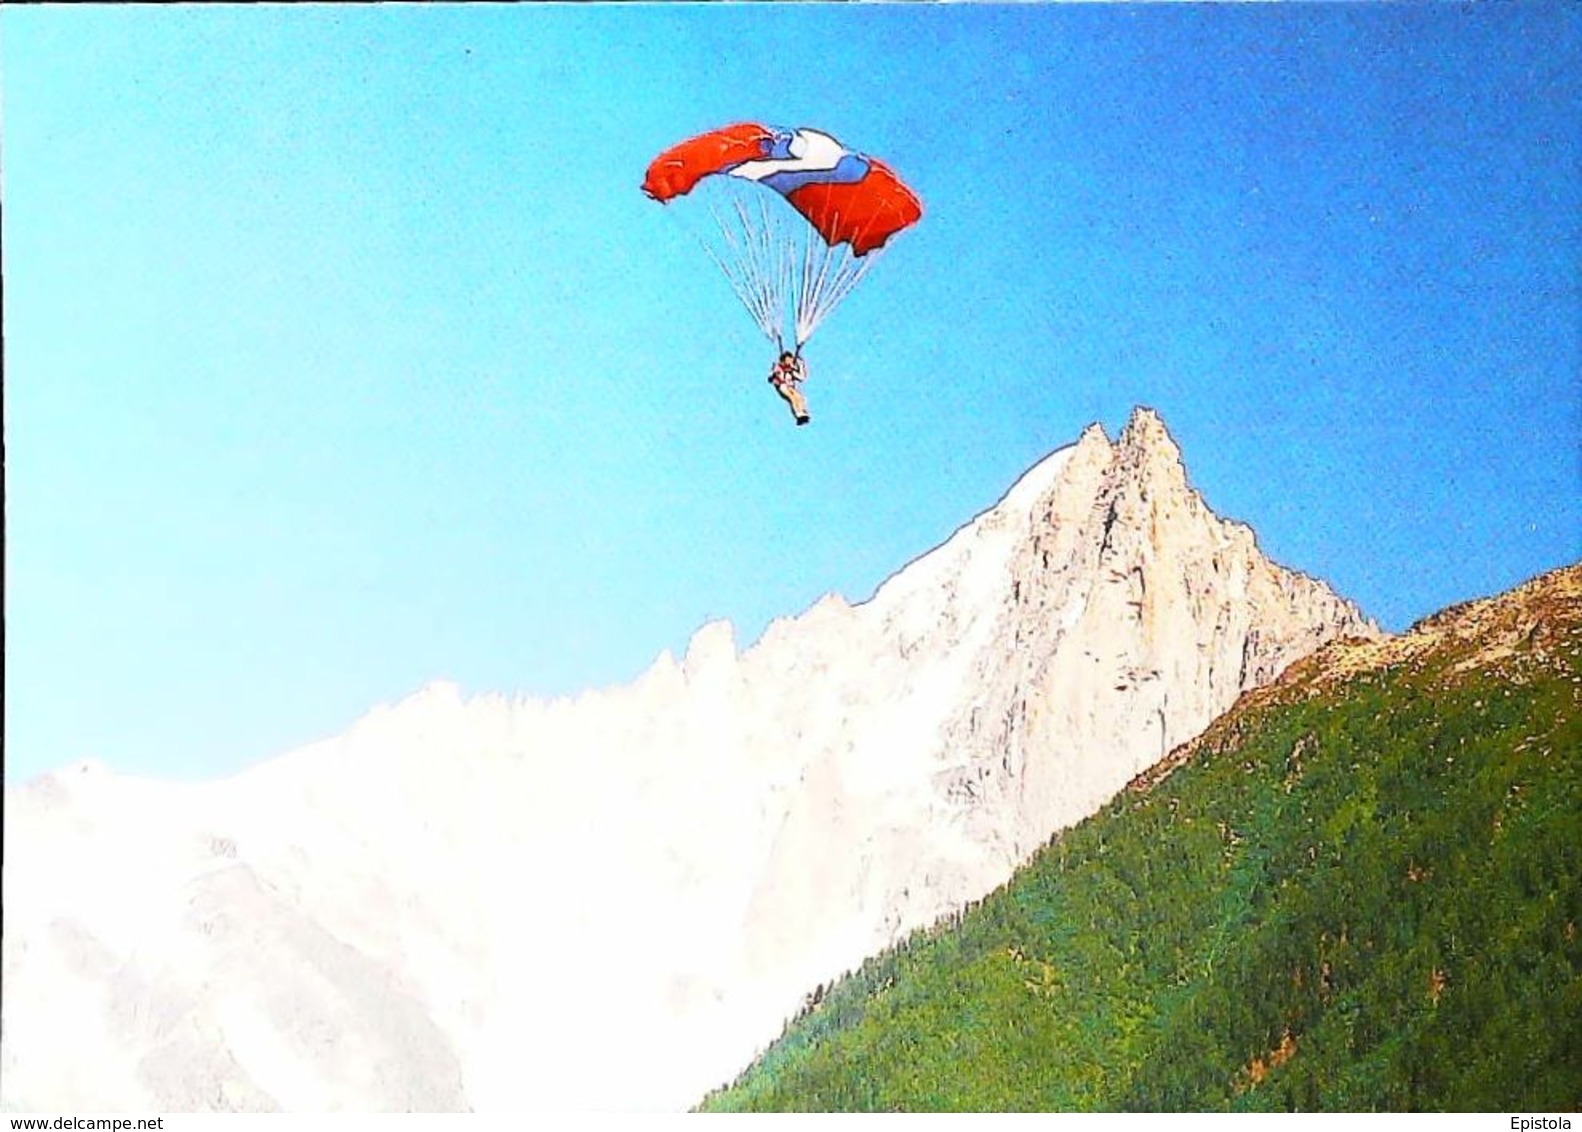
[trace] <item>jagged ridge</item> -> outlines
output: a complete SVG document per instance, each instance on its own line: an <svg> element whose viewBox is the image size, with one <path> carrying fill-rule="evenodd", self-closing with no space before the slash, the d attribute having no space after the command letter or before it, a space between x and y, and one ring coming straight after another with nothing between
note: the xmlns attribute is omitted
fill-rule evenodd
<svg viewBox="0 0 1582 1132"><path fill-rule="evenodd" d="M1239 704L1087 822L1062 834L1006 887L949 925L867 964L854 978L816 994L795 1026L732 1088L708 1101L720 1109L1260 1109L1574 1111L1582 1097L1575 1054L1582 1036L1582 567L1569 567L1499 597L1445 611L1395 641L1336 643Z"/></svg>
<svg viewBox="0 0 1582 1132"><path fill-rule="evenodd" d="M1198 731L1238 696L1332 637L1375 631L1325 585L1267 562L1247 527L1217 519L1188 484L1178 450L1155 413L1140 409L1114 445L1096 427L1028 472L1001 501L853 606L832 595L739 654L729 624L704 626L679 662L666 654L634 684L555 702L462 696L444 685L372 714L347 733L223 782L178 789L72 772L8 794L6 985L5 1102L52 1109L682 1107L747 1061L817 983L995 887L1053 831L1092 812L1140 770ZM341 1034L343 1057L323 1056L317 1042Z"/></svg>

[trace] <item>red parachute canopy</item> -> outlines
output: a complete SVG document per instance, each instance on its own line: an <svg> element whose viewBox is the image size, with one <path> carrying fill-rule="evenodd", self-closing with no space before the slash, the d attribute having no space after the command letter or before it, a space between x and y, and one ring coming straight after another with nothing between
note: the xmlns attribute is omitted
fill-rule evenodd
<svg viewBox="0 0 1582 1132"><path fill-rule="evenodd" d="M710 131L688 139L663 152L650 164L642 188L652 199L665 202L691 191L704 176L723 173L730 168L763 157L772 143L774 132L761 125L742 123Z"/></svg>
<svg viewBox="0 0 1582 1132"><path fill-rule="evenodd" d="M753 123L738 123L692 137L665 151L650 164L642 188L650 197L663 203L691 192L702 178L719 175L752 181L779 192L813 227L830 247L846 242L859 258L884 245L891 237L920 220L923 210L919 198L884 161L851 151L829 135L813 130L784 130Z"/></svg>

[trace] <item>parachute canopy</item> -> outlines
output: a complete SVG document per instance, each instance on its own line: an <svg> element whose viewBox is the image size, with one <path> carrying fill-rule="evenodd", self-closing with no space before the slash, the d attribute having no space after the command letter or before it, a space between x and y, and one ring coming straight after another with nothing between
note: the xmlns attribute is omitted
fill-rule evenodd
<svg viewBox="0 0 1582 1132"><path fill-rule="evenodd" d="M923 214L920 199L883 161L850 150L831 135L810 128L788 129L742 122L690 138L663 152L649 165L642 189L661 204L689 196L714 223L694 232L770 340L784 345L784 316L789 306L795 314L795 343L799 348L833 307L852 290L893 236L917 222Z"/></svg>

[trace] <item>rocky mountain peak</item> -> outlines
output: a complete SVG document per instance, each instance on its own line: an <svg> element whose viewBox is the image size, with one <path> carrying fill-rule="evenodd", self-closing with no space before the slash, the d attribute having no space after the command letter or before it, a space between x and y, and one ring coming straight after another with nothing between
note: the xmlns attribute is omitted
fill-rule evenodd
<svg viewBox="0 0 1582 1132"><path fill-rule="evenodd" d="M1121 433L1117 446L1123 454L1136 454L1141 457L1179 465L1182 459L1180 449L1160 415L1151 408L1140 406L1134 409Z"/></svg>
<svg viewBox="0 0 1582 1132"><path fill-rule="evenodd" d="M137 790L136 822L109 820L115 805L83 810L69 792L8 825L5 1024L0 1059L6 1106L33 1110L382 1107L565 1108L685 1107L746 1064L814 988L896 939L990 892L1055 831L1082 818L1251 689L1331 639L1378 634L1357 609L1320 582L1267 561L1247 528L1216 517L1188 483L1179 448L1156 413L1139 408L1113 445L1097 425L1026 472L998 502L852 606L831 595L740 650L729 622L702 626L679 661L667 651L634 684L555 701L464 696L444 685L375 712L345 734L228 780L181 792L113 778L98 791ZM63 1075L59 1066L87 1055L100 1072ZM322 1054L326 1047L365 1050L354 1062ZM58 860L113 862L113 867L60 869Z"/></svg>

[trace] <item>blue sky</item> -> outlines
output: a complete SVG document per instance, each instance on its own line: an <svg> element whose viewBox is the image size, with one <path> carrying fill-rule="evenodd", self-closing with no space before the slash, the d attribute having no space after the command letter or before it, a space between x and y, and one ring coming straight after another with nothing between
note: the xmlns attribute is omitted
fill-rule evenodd
<svg viewBox="0 0 1582 1132"><path fill-rule="evenodd" d="M772 5L11 8L0 14L4 176L7 772L12 781L84 756L139 774L214 776L341 729L369 707L443 676L472 689L553 695L628 680L710 618L731 618L743 643L832 589L854 600L998 497L1021 471L1098 420L1114 435L1137 403L1162 412L1211 507L1253 525L1273 558L1325 578L1390 628L1582 556L1582 88L1582 11L1574 5L1022 6ZM685 136L740 119L818 127L890 161L928 210L808 346L814 425L797 430L764 381L771 350L683 229L637 189L649 159Z"/></svg>

